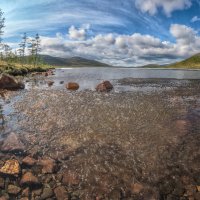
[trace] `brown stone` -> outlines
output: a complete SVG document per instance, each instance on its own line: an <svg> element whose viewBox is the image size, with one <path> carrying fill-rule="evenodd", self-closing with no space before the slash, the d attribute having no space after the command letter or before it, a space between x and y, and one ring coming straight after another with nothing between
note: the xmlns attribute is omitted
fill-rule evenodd
<svg viewBox="0 0 200 200"><path fill-rule="evenodd" d="M67 89L70 90L78 90L79 88L79 84L74 82L69 82L66 86Z"/></svg>
<svg viewBox="0 0 200 200"><path fill-rule="evenodd" d="M197 186L197 191L200 192L200 186Z"/></svg>
<svg viewBox="0 0 200 200"><path fill-rule="evenodd" d="M112 90L113 89L113 85L108 81L103 81L103 82L96 86L96 91L101 92L108 92Z"/></svg>
<svg viewBox="0 0 200 200"><path fill-rule="evenodd" d="M57 200L68 200L68 197L66 189L62 186L60 186L54 189L54 191L55 195Z"/></svg>
<svg viewBox="0 0 200 200"><path fill-rule="evenodd" d="M142 184L138 183L134 183L136 184L133 184L131 188L132 188L132 192L136 194L140 193L144 188Z"/></svg>
<svg viewBox="0 0 200 200"><path fill-rule="evenodd" d="M67 171L63 173L62 183L65 185L78 185L79 183L79 179L76 173L75 172Z"/></svg>
<svg viewBox="0 0 200 200"><path fill-rule="evenodd" d="M20 172L20 166L18 161L16 160L7 160L3 166L0 170L0 174L1 173L5 175L9 175L18 176Z"/></svg>
<svg viewBox="0 0 200 200"><path fill-rule="evenodd" d="M20 89L24 89L25 85L24 87L24 84L16 80L14 77L7 74L1 74L0 77L0 89L7 89L11 90Z"/></svg>
<svg viewBox="0 0 200 200"><path fill-rule="evenodd" d="M20 193L21 189L21 188L14 185L8 185L8 193L14 195L16 195Z"/></svg>
<svg viewBox="0 0 200 200"><path fill-rule="evenodd" d="M28 166L32 166L36 164L37 161L31 157L30 156L26 156L28 157L25 157L22 161L23 164Z"/></svg>
<svg viewBox="0 0 200 200"><path fill-rule="evenodd" d="M8 198L4 196L2 196L1 195L0 200L8 200Z"/></svg>
<svg viewBox="0 0 200 200"><path fill-rule="evenodd" d="M24 186L34 187L39 186L41 185L37 177L35 176L30 172L26 172L22 177L21 181L20 182L21 185Z"/></svg>
<svg viewBox="0 0 200 200"><path fill-rule="evenodd" d="M29 200L29 198L27 197L24 197L20 198L20 200Z"/></svg>
<svg viewBox="0 0 200 200"><path fill-rule="evenodd" d="M42 172L43 174L50 173L54 173L56 168L56 164L54 160L47 158L49 159L43 159L39 161L39 165L43 166L42 167Z"/></svg>
<svg viewBox="0 0 200 200"><path fill-rule="evenodd" d="M1 148L1 151L6 152L11 152L15 153L20 152L24 152L25 150L25 148L22 142L21 142L16 134L12 132L12 134L11 132L3 142L3 144Z"/></svg>

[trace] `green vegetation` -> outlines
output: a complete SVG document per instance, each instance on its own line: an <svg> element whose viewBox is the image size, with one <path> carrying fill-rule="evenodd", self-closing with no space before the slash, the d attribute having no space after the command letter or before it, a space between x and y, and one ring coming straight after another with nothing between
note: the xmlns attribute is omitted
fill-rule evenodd
<svg viewBox="0 0 200 200"><path fill-rule="evenodd" d="M200 53L198 54L197 54L183 61L179 62L166 66L166 68L173 68L188 69L200 69Z"/></svg>
<svg viewBox="0 0 200 200"><path fill-rule="evenodd" d="M2 10L0 8L0 73L4 72L13 75L24 75L31 72L40 72L47 71L47 69L52 68L52 67L43 63L41 58L39 54L40 50L40 38L39 34L37 34L33 37L28 38L25 32L24 34L17 50L13 51L11 47L8 45L2 42L2 35L4 34L5 20Z"/></svg>

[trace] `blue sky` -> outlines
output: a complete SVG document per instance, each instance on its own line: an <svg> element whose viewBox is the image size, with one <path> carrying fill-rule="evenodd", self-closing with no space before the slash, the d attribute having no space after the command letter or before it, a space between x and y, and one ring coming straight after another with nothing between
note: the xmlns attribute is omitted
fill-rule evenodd
<svg viewBox="0 0 200 200"><path fill-rule="evenodd" d="M200 52L200 0L104 0L28 0L1 0L0 7L3 11L6 19L6 25L4 37L4 41L10 44L13 48L17 48L17 43L19 43L21 35L26 31L29 36L33 36L37 33L41 34L42 46L42 53L54 56L68 57L75 56L80 56L101 61L115 65L131 66L135 66L152 63L156 63L163 64L173 62L187 57L193 54Z"/></svg>

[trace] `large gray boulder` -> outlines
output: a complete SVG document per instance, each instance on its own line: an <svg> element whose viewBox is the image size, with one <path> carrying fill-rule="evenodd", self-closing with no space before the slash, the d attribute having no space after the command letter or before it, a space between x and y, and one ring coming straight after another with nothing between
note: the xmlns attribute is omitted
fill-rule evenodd
<svg viewBox="0 0 200 200"><path fill-rule="evenodd" d="M4 74L4 73L0 75L0 89L6 89L13 90L20 89L24 89L25 85L21 82L16 80L14 77L7 74Z"/></svg>

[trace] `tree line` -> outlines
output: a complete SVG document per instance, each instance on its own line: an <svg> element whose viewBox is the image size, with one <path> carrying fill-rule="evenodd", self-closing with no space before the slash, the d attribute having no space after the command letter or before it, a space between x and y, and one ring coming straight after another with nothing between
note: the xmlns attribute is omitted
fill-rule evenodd
<svg viewBox="0 0 200 200"><path fill-rule="evenodd" d="M17 62L22 64L22 66L26 64L30 64L34 65L34 67L38 65L41 61L41 59L39 53L41 50L41 42L40 37L38 33L34 36L36 37L28 37L26 33L23 34L22 39L19 45L19 46L20 47L15 50L12 49L8 44L4 43L2 37L4 33L5 23L4 13L3 13L1 9L0 10L0 60L3 60L8 62L11 63Z"/></svg>

